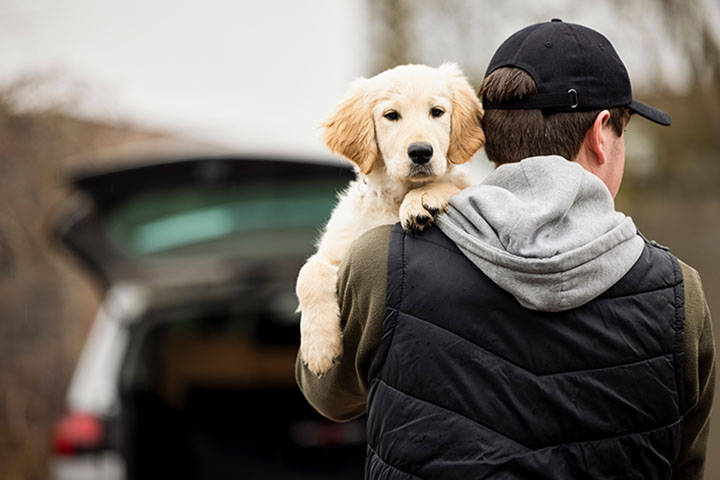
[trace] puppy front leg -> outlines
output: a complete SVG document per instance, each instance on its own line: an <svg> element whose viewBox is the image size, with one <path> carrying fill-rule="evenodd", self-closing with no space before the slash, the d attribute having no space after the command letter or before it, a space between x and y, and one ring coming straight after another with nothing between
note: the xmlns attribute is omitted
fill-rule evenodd
<svg viewBox="0 0 720 480"><path fill-rule="evenodd" d="M340 325L340 314L336 290L338 271L337 264L317 253L309 258L299 273L296 288L301 316L300 328L301 334L300 352L302 360L308 367L310 371L319 376L325 373L332 367L334 362L342 354L342 335Z"/></svg>
<svg viewBox="0 0 720 480"><path fill-rule="evenodd" d="M418 232L423 230L427 226L431 224L438 213L446 211L450 199L462 190L452 182L434 182L409 191L404 198L399 211L400 221L404 229L413 232Z"/></svg>

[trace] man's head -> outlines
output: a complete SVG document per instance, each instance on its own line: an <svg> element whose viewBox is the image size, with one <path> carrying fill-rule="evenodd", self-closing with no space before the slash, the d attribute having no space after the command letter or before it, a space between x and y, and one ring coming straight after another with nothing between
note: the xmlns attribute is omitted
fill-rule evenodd
<svg viewBox="0 0 720 480"><path fill-rule="evenodd" d="M622 159L624 163L624 146L611 141L625 142L623 132L631 114L636 113L660 124L669 125L671 120L664 112L633 100L629 78L625 67L609 41L600 33L583 26L556 20L526 27L509 37L498 49L490 63L480 93L485 111L483 126L486 136L486 151L489 159L498 165L537 155L560 155L570 160L578 161L588 168L600 148L622 147ZM604 160L613 160L617 155L611 155Z"/></svg>
<svg viewBox="0 0 720 480"><path fill-rule="evenodd" d="M577 156L587 132L602 109L587 111L547 113L539 109L496 109L492 108L485 111L483 125L486 135L485 147L488 158L497 165L515 162L532 156L547 155L559 155L572 160ZM537 94L538 90L532 77L522 69L510 67L502 67L487 76L481 88L480 95L486 103L492 102L500 104ZM630 118L630 110L626 107L608 108L610 115L608 122L614 129L618 136L622 134Z"/></svg>

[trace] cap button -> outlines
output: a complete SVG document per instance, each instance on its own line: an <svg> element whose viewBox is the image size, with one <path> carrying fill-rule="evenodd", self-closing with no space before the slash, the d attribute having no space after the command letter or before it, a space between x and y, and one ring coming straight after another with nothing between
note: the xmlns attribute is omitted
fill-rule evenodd
<svg viewBox="0 0 720 480"><path fill-rule="evenodd" d="M558 18L554 18L550 21L553 22L562 22L562 20Z"/></svg>

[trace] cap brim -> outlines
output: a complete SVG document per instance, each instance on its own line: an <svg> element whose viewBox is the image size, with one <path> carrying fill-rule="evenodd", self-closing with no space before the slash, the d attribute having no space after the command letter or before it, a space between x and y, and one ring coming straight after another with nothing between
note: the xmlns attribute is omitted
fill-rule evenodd
<svg viewBox="0 0 720 480"><path fill-rule="evenodd" d="M664 112L656 108L634 100L627 106L631 111L645 118L661 125L668 126L671 124L671 117Z"/></svg>

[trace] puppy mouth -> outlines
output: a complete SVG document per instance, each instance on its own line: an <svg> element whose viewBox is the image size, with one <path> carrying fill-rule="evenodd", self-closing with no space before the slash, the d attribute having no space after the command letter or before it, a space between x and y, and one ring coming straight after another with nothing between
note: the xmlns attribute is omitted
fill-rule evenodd
<svg viewBox="0 0 720 480"><path fill-rule="evenodd" d="M415 164L410 167L407 177L411 179L423 180L428 178L434 176L433 168L426 164L422 165L417 165Z"/></svg>

